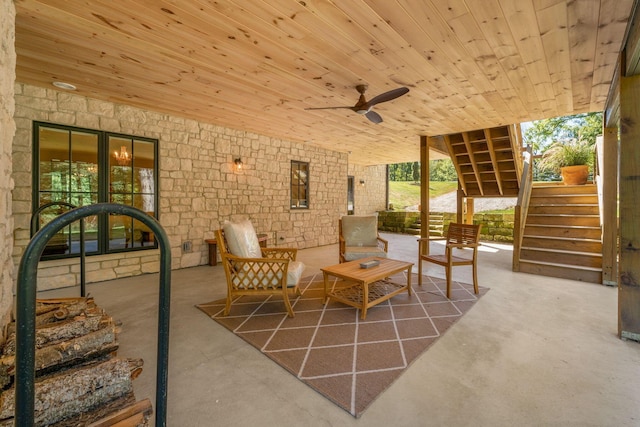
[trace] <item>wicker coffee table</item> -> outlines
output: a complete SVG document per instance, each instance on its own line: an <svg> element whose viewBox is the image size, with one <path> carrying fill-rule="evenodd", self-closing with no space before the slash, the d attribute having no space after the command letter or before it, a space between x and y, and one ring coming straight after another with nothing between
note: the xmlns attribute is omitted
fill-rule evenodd
<svg viewBox="0 0 640 427"><path fill-rule="evenodd" d="M366 258L322 268L324 279L324 294L325 304L331 299L361 309L361 319L365 320L368 309L406 290L411 296L411 270L413 263L385 258L373 257ZM356 282L353 286L332 291L328 291L329 276L332 276ZM407 278L406 283L396 283L388 279L391 275L407 270ZM365 269L360 267L360 264L375 259L381 263L377 266Z"/></svg>

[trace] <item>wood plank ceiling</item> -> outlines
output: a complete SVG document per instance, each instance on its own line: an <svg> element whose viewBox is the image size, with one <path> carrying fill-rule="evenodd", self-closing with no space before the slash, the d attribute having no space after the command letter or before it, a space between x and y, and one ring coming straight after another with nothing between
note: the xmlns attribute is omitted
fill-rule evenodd
<svg viewBox="0 0 640 427"><path fill-rule="evenodd" d="M49 88L54 80L76 84L78 94L349 153L350 163L368 165L419 160L419 135L433 136L583 112L603 110L634 0L163 0L49 0L16 0L17 81ZM306 107L353 106L358 99L356 84L368 84L367 98L404 85L411 91L398 99L374 106L384 121L378 125L347 109L305 111Z"/></svg>

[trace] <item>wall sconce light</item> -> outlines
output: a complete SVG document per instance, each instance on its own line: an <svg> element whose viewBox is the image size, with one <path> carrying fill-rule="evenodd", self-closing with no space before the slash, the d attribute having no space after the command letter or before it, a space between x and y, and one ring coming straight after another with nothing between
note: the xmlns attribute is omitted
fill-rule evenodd
<svg viewBox="0 0 640 427"><path fill-rule="evenodd" d="M243 162L242 162L241 158L236 158L234 161L235 167L237 172L241 170L243 166Z"/></svg>
<svg viewBox="0 0 640 427"><path fill-rule="evenodd" d="M131 156L127 151L126 146L121 146L121 148L119 152L118 151L114 151L114 156L118 165L123 166L129 165L131 161Z"/></svg>
<svg viewBox="0 0 640 427"><path fill-rule="evenodd" d="M361 186L365 186L365 181L363 180L361 180L359 181Z"/></svg>

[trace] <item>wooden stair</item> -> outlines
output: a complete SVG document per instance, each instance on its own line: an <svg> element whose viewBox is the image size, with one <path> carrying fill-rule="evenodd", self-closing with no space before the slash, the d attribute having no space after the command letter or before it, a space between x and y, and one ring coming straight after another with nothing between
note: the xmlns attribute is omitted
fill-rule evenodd
<svg viewBox="0 0 640 427"><path fill-rule="evenodd" d="M522 171L522 161L519 138L520 134L519 130L510 125L457 133L442 136L454 166L457 172L460 185L466 197L517 197L520 187L519 182Z"/></svg>
<svg viewBox="0 0 640 427"><path fill-rule="evenodd" d="M551 185L533 187L527 216L525 221L519 263L519 271L529 273L602 284L602 244L597 191L594 183L581 186Z"/></svg>

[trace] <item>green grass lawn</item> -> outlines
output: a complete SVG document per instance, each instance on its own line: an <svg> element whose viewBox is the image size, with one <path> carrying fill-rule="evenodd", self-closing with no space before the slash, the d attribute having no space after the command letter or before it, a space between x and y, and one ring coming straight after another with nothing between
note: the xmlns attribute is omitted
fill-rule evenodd
<svg viewBox="0 0 640 427"><path fill-rule="evenodd" d="M412 181L389 181L389 203L393 205L395 209L403 209L408 206L414 206L420 204L420 184ZM432 181L430 184L430 198L432 198L457 190L457 181L440 182Z"/></svg>

